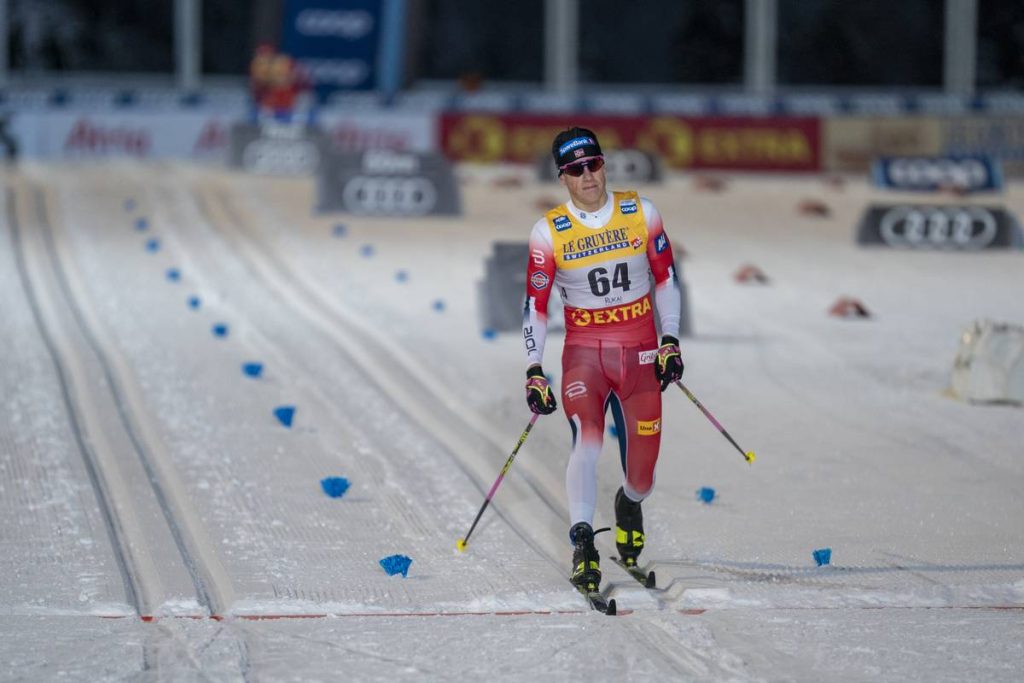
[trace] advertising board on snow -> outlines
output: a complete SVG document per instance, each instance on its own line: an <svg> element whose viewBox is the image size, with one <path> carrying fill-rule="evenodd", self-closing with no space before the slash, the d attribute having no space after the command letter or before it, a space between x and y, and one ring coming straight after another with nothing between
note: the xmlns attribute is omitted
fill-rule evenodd
<svg viewBox="0 0 1024 683"><path fill-rule="evenodd" d="M900 191L934 191L952 189L964 192L995 191L1002 189L1002 171L998 162L984 156L960 156L956 157L884 157L875 161L872 168L872 178L876 186Z"/></svg>
<svg viewBox="0 0 1024 683"><path fill-rule="evenodd" d="M867 208L858 226L856 240L859 245L876 245L910 249L934 249L968 251L997 248L1013 248L1022 246L1021 228L1013 214L1001 207L970 205L872 205Z"/></svg>
<svg viewBox="0 0 1024 683"><path fill-rule="evenodd" d="M670 167L688 169L801 172L820 170L819 119L810 117L737 117L621 116L582 115L571 117L572 124L590 128L598 135L604 150L635 148L657 154ZM466 161L535 163L538 156L550 152L551 140L568 125L566 115L465 113L444 113L440 120L441 149L449 158Z"/></svg>

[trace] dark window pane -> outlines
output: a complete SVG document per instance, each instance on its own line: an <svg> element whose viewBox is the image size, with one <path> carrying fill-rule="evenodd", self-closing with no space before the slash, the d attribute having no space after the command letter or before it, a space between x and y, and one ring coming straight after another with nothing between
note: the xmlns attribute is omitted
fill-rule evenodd
<svg viewBox="0 0 1024 683"><path fill-rule="evenodd" d="M982 87L1024 89L1024 4L1019 0L978 0L977 86Z"/></svg>
<svg viewBox="0 0 1024 683"><path fill-rule="evenodd" d="M485 80L540 82L543 78L544 0L517 0L513 2L492 3L479 0L424 0L412 25L420 46L416 53L420 58L411 65L416 79L453 79L465 77L479 77Z"/></svg>
<svg viewBox="0 0 1024 683"><path fill-rule="evenodd" d="M915 86L939 87L942 83L944 28L944 3L934 0L779 0L778 45L778 82L785 85Z"/></svg>
<svg viewBox="0 0 1024 683"><path fill-rule="evenodd" d="M619 0L586 0L580 3L580 81L587 83L739 83L743 77L743 0L665 0L661 2L623 3Z"/></svg>
<svg viewBox="0 0 1024 683"><path fill-rule="evenodd" d="M202 0L202 72L213 74L246 74L255 48L253 43L255 2L231 0Z"/></svg>
<svg viewBox="0 0 1024 683"><path fill-rule="evenodd" d="M171 72L174 66L173 41L173 0L12 0L10 6L10 65L14 71Z"/></svg>

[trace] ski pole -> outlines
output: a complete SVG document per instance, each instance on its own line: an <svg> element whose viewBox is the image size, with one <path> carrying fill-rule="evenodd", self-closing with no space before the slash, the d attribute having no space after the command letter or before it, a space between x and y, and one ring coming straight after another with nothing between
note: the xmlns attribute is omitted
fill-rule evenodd
<svg viewBox="0 0 1024 683"><path fill-rule="evenodd" d="M708 419L733 446L741 453L748 464L752 463L755 459L755 455L753 451L745 452L736 442L716 419L701 403L678 379L675 383L686 395L702 412Z"/></svg>
<svg viewBox="0 0 1024 683"><path fill-rule="evenodd" d="M522 433L515 446L489 491L469 530L465 536L457 541L457 548L460 552L465 550L469 538L490 502L505 475L509 470L517 454L540 415L535 413Z"/></svg>

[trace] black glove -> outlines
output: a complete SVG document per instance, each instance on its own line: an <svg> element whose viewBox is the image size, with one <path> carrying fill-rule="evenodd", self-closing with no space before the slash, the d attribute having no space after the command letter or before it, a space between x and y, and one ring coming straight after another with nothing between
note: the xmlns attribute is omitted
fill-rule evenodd
<svg viewBox="0 0 1024 683"><path fill-rule="evenodd" d="M662 392L671 384L681 379L684 370L684 366L678 344L678 339L669 335L664 335L661 340L661 345L657 352L655 366L655 373Z"/></svg>
<svg viewBox="0 0 1024 683"><path fill-rule="evenodd" d="M536 365L527 369L526 397L529 408L535 414L547 415L553 413L558 406L550 386L540 366Z"/></svg>

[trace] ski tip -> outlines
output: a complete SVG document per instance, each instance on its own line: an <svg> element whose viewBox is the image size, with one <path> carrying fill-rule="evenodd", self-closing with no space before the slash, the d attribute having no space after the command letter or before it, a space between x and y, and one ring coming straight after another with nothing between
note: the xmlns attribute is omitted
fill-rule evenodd
<svg viewBox="0 0 1024 683"><path fill-rule="evenodd" d="M466 548L466 540L464 539L459 539L457 542L456 546L459 552L464 552Z"/></svg>
<svg viewBox="0 0 1024 683"><path fill-rule="evenodd" d="M608 603L607 610L606 608L605 614L611 616L615 616L617 613L617 605L615 599L611 599Z"/></svg>
<svg viewBox="0 0 1024 683"><path fill-rule="evenodd" d="M656 588L656 580L655 573L656 572L652 571L648 573L644 586L647 588Z"/></svg>

